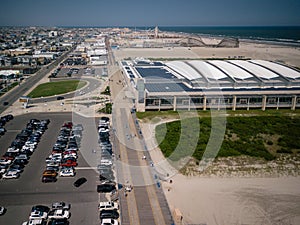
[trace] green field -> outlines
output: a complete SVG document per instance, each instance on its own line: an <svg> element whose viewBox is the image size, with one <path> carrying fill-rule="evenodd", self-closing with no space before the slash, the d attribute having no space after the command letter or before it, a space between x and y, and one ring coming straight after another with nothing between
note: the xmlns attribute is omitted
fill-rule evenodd
<svg viewBox="0 0 300 225"><path fill-rule="evenodd" d="M88 83L84 81L74 80L65 80L67 81L62 81L50 82L41 84L34 89L28 96L28 97L35 98L42 97L53 96L63 94L74 91L83 87Z"/></svg>
<svg viewBox="0 0 300 225"><path fill-rule="evenodd" d="M220 157L246 155L263 158L267 160L272 160L280 153L295 154L300 152L300 117L296 116L295 117L280 115L267 116L261 115L259 116L230 116L225 119L215 120L216 126L214 126L216 133L220 132L220 137L223 139L222 144L217 156ZM207 116L198 118L190 118L185 121L177 121L156 126L156 138L163 153L167 157L172 157L169 159L176 161L183 157L191 155L198 160L201 159L206 148L211 132L211 117ZM196 139L196 147L191 147L192 138L192 134L199 133ZM220 131L225 127L225 135ZM175 147L178 151L173 154ZM181 126L183 126L183 131L181 135ZM199 127L200 123L200 132L198 132Z"/></svg>

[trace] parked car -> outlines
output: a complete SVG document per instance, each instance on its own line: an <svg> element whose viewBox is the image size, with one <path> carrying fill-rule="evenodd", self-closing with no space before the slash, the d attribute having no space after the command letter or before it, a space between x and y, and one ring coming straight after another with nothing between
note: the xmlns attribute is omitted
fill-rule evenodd
<svg viewBox="0 0 300 225"><path fill-rule="evenodd" d="M61 164L62 167L76 167L78 165L77 162L70 160L68 160L62 163Z"/></svg>
<svg viewBox="0 0 300 225"><path fill-rule="evenodd" d="M31 212L31 213L29 217L30 220L35 219L46 219L48 215L48 214L47 212L39 211L35 211Z"/></svg>
<svg viewBox="0 0 300 225"><path fill-rule="evenodd" d="M50 170L58 172L59 170L59 166L48 166L47 165L46 170Z"/></svg>
<svg viewBox="0 0 300 225"><path fill-rule="evenodd" d="M56 182L57 180L57 178L56 177L48 176L43 176L42 178L42 182L45 183L52 182Z"/></svg>
<svg viewBox="0 0 300 225"><path fill-rule="evenodd" d="M68 210L72 207L71 206L69 203L61 202L55 202L53 203L52 204L52 209L63 209Z"/></svg>
<svg viewBox="0 0 300 225"><path fill-rule="evenodd" d="M107 218L106 219L102 219L101 225L118 225L119 224L118 221L119 220Z"/></svg>
<svg viewBox="0 0 300 225"><path fill-rule="evenodd" d="M4 135L6 131L7 130L3 127L0 127L0 135Z"/></svg>
<svg viewBox="0 0 300 225"><path fill-rule="evenodd" d="M14 171L8 171L4 174L3 174L2 178L5 179L16 179L20 177L20 174L18 172Z"/></svg>
<svg viewBox="0 0 300 225"><path fill-rule="evenodd" d="M99 184L101 185L97 185L97 192L106 193L112 192L112 191L116 189L115 185L109 184Z"/></svg>
<svg viewBox="0 0 300 225"><path fill-rule="evenodd" d="M70 213L68 210L62 209L54 209L56 210L51 210L48 215L48 218L51 219L65 219L63 218L69 219L71 214Z"/></svg>
<svg viewBox="0 0 300 225"><path fill-rule="evenodd" d="M117 219L119 218L119 214L117 210L113 209L115 210L102 210L100 213L100 218L101 220L104 219L108 218L113 219Z"/></svg>
<svg viewBox="0 0 300 225"><path fill-rule="evenodd" d="M4 159L0 159L0 164L3 165L10 165L12 162L12 160Z"/></svg>
<svg viewBox="0 0 300 225"><path fill-rule="evenodd" d="M31 212L37 211L44 212L48 213L50 210L51 209L47 206L43 205L36 205L32 207Z"/></svg>
<svg viewBox="0 0 300 225"><path fill-rule="evenodd" d="M70 168L65 168L61 169L61 171L59 172L59 176L66 177L71 177L75 176L75 172L74 169Z"/></svg>
<svg viewBox="0 0 300 225"><path fill-rule="evenodd" d="M43 176L56 177L57 176L57 172L54 170L46 170L43 172Z"/></svg>
<svg viewBox="0 0 300 225"><path fill-rule="evenodd" d="M69 223L68 219L64 218L62 219L51 219L48 223L47 225L69 225Z"/></svg>
<svg viewBox="0 0 300 225"><path fill-rule="evenodd" d="M32 219L28 221L22 223L22 225L46 225L47 221L44 219Z"/></svg>
<svg viewBox="0 0 300 225"><path fill-rule="evenodd" d="M115 202L109 201L105 201L107 202L100 202L98 206L99 211L113 209L119 209L119 205Z"/></svg>

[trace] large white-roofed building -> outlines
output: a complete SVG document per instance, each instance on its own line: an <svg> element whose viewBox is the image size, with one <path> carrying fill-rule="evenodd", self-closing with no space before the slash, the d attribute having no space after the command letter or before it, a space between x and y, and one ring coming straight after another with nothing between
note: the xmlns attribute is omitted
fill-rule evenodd
<svg viewBox="0 0 300 225"><path fill-rule="evenodd" d="M264 110L267 108L286 108L295 109L300 107L300 71L295 68L275 62L260 60L197 60L175 61L164 63L140 59L132 61L122 61L121 65L123 73L136 92L136 107L138 111L155 110L167 110L190 109L194 108L206 110L212 108L220 109L225 108L236 110L237 109L244 109L259 108Z"/></svg>

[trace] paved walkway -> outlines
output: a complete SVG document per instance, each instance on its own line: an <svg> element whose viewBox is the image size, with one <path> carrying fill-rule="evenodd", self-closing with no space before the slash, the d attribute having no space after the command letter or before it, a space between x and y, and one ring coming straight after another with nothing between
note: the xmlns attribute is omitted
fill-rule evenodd
<svg viewBox="0 0 300 225"><path fill-rule="evenodd" d="M126 202L124 213L122 210L122 224L144 224L155 225L172 224L173 222L172 217L161 186L160 181L155 178L155 172L150 165L151 159L142 135L140 135L139 129L137 129L136 118L130 111L133 105L130 99L124 97L129 88L125 86L125 84L120 71L110 77L110 84L114 106L112 123L115 130L114 143L120 156L117 162L118 172L118 182L120 183L133 185L133 190L127 194L127 198L121 198L120 203L123 209L124 207L124 202Z"/></svg>

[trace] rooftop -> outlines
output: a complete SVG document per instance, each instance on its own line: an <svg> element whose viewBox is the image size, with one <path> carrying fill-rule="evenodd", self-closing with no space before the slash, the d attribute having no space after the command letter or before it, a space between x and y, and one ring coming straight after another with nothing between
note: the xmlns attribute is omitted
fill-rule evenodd
<svg viewBox="0 0 300 225"><path fill-rule="evenodd" d="M134 84L134 79L144 79L145 87L148 92L165 92L196 91L218 89L226 90L237 89L258 89L291 88L300 88L300 71L287 65L275 62L262 60L198 60L176 61L171 61L166 63L134 60L136 61L123 61L121 64L126 74Z"/></svg>

